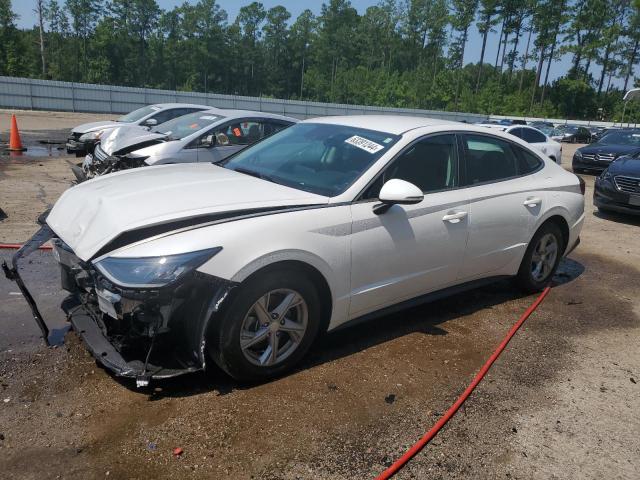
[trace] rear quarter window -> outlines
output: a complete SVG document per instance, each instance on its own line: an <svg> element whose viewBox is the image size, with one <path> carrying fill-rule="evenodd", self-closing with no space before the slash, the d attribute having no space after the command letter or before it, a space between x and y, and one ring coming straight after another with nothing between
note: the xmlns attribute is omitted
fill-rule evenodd
<svg viewBox="0 0 640 480"><path fill-rule="evenodd" d="M544 162L536 155L523 148L517 147L513 147L517 150L518 158L518 170L520 175L526 175L534 172L541 168Z"/></svg>

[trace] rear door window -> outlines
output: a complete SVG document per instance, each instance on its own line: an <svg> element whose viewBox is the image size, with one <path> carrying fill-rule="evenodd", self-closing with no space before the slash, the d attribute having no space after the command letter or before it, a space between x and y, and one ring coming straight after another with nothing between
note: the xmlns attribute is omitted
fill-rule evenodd
<svg viewBox="0 0 640 480"><path fill-rule="evenodd" d="M517 153L519 158L518 167L518 172L520 175L524 175L535 172L537 170L542 166L543 162L538 156L531 152L523 148L517 146L513 146Z"/></svg>
<svg viewBox="0 0 640 480"><path fill-rule="evenodd" d="M515 128L507 132L519 138L523 138L523 134L522 133L523 129L521 128Z"/></svg>
<svg viewBox="0 0 640 480"><path fill-rule="evenodd" d="M518 157L511 143L498 138L483 135L465 134L462 138L465 151L465 185L471 185L497 181L515 177L518 175Z"/></svg>
<svg viewBox="0 0 640 480"><path fill-rule="evenodd" d="M521 138L529 143L545 143L547 140L544 134L533 129L529 128L522 128L523 134Z"/></svg>

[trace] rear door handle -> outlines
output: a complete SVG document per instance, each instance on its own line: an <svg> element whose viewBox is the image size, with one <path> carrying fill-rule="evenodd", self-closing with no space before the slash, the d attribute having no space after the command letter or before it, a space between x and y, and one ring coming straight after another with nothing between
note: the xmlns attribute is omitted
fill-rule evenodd
<svg viewBox="0 0 640 480"><path fill-rule="evenodd" d="M467 217L468 213L468 212L464 211L462 212L458 212L451 214L444 215L442 221L447 221L454 224Z"/></svg>
<svg viewBox="0 0 640 480"><path fill-rule="evenodd" d="M527 206L532 208L537 206L537 205L541 203L541 199L538 197L531 197L533 198L529 198L523 202L523 205Z"/></svg>

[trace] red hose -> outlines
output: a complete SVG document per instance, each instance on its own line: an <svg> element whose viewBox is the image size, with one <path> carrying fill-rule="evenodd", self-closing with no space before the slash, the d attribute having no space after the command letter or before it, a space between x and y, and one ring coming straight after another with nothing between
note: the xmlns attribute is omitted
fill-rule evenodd
<svg viewBox="0 0 640 480"><path fill-rule="evenodd" d="M19 249L23 246L20 244L0 244L0 249ZM38 248L41 250L52 250L53 247L49 245L43 245Z"/></svg>
<svg viewBox="0 0 640 480"><path fill-rule="evenodd" d="M376 480L385 480L390 478L394 475L403 467L433 439L436 435L453 416L481 381L505 348L511 339L526 320L536 309L539 306L550 291L550 287L546 287L535 301L512 327L500 344L475 377L471 383L457 400L432 428L400 458L376 478Z"/></svg>

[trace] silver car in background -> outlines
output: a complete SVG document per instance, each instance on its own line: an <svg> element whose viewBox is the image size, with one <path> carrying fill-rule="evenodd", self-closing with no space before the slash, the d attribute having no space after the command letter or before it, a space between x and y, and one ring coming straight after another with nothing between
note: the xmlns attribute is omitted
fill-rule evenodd
<svg viewBox="0 0 640 480"><path fill-rule="evenodd" d="M195 104L173 103L147 105L120 117L116 120L106 120L82 124L72 129L66 144L67 153L75 153L78 158L93 151L96 143L114 129L120 127L131 126L151 128L183 115L212 108L210 106Z"/></svg>
<svg viewBox="0 0 640 480"><path fill-rule="evenodd" d="M152 165L201 162L218 163L240 150L297 122L297 119L269 113L239 110L212 109L185 115L148 130L141 128L119 128L114 130L97 145L93 154L87 155L82 166L82 172L75 171L79 181L121 170Z"/></svg>

